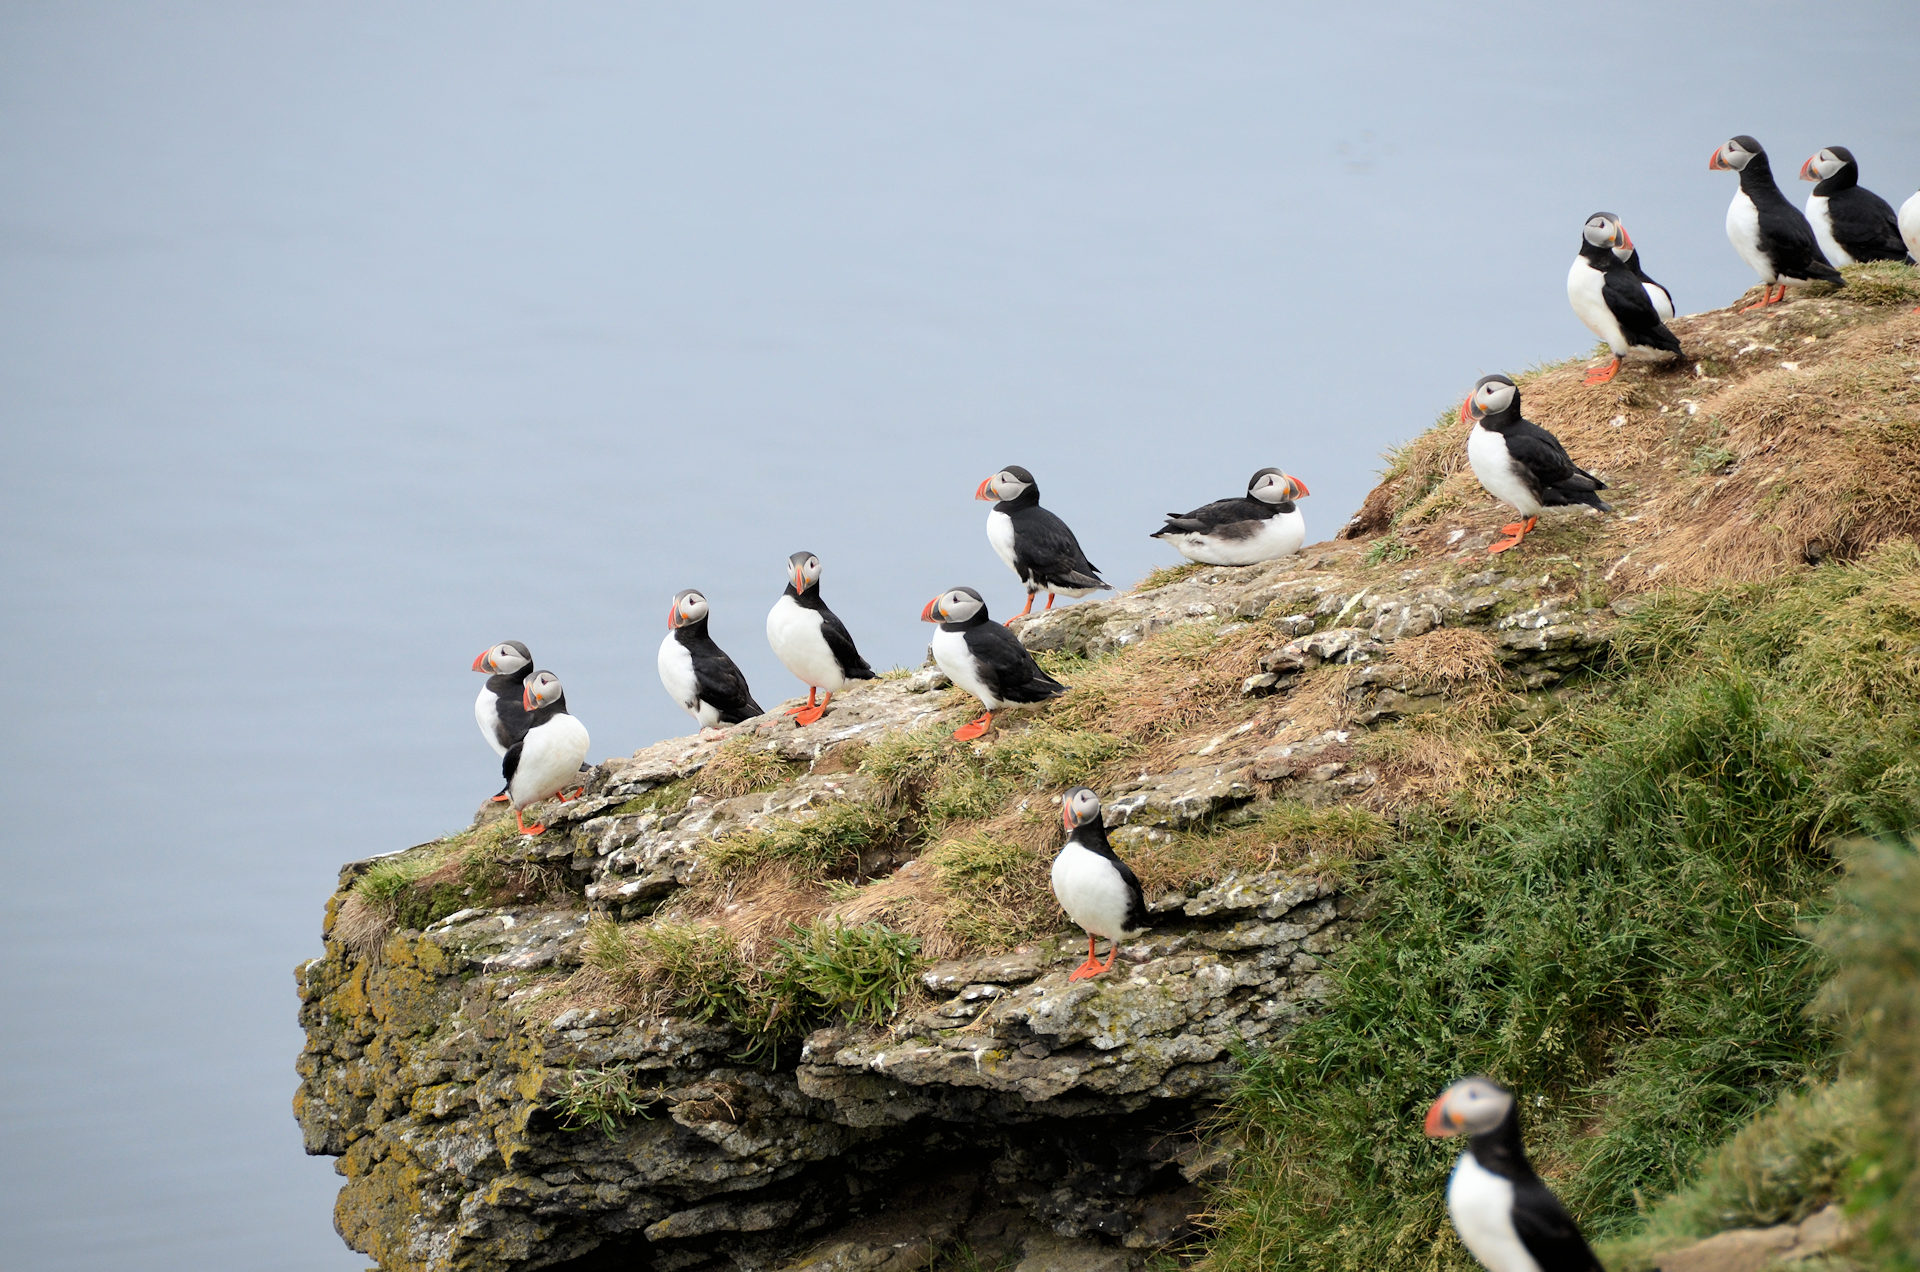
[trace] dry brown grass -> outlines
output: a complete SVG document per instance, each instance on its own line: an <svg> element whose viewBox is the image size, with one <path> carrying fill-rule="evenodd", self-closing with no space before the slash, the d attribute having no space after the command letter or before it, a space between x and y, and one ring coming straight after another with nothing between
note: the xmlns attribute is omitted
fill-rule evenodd
<svg viewBox="0 0 1920 1272"><path fill-rule="evenodd" d="M336 911L331 935L362 961L377 961L386 938L396 929L391 909L372 902L355 892L349 892L341 901Z"/></svg>
<svg viewBox="0 0 1920 1272"><path fill-rule="evenodd" d="M795 767L782 760L750 736L739 736L728 740L718 748L692 780L694 790L711 798L724 799L779 785L791 776Z"/></svg>
<svg viewBox="0 0 1920 1272"><path fill-rule="evenodd" d="M1522 377L1524 414L1559 437L1577 462L1606 478L1617 515L1602 520L1580 509L1547 513L1536 555L1573 542L1579 555L1602 563L1615 590L1767 578L1811 560L1856 557L1881 541L1920 533L1920 316L1858 303L1842 295L1796 299L1753 315L1721 310L1676 321L1673 328L1705 372L1701 377L1630 364L1610 385L1583 386L1584 363ZM1495 527L1508 514L1481 490L1463 461L1467 427L1451 413L1399 451L1389 475L1369 497L1353 533L1360 538L1393 529L1423 557L1445 556L1450 527Z"/></svg>
<svg viewBox="0 0 1920 1272"><path fill-rule="evenodd" d="M1468 628L1442 628L1401 640L1392 645L1391 659L1428 684L1446 687L1491 684L1497 680L1501 671L1496 643L1483 630Z"/></svg>

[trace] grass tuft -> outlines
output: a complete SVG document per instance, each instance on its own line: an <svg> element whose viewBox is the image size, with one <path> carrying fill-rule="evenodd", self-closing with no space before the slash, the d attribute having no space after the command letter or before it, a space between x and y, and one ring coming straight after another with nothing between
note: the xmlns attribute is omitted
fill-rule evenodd
<svg viewBox="0 0 1920 1272"><path fill-rule="evenodd" d="M1182 581L1210 568L1216 568L1200 562L1187 561L1177 565L1157 567L1135 585L1133 591L1137 593L1149 591Z"/></svg>
<svg viewBox="0 0 1920 1272"><path fill-rule="evenodd" d="M647 1109L664 1098L660 1087L643 1083L632 1068L618 1065L603 1068L576 1070L569 1072L565 1089L547 1105L556 1115L562 1127L570 1131L597 1129L610 1138L616 1136L621 1127L636 1117L651 1120Z"/></svg>
<svg viewBox="0 0 1920 1272"><path fill-rule="evenodd" d="M778 786L790 779L797 767L783 760L776 754L747 737L735 737L721 744L691 781L694 791L712 798L725 799Z"/></svg>
<svg viewBox="0 0 1920 1272"><path fill-rule="evenodd" d="M1880 261L1843 266L1841 272L1847 281L1846 294L1849 300L1873 306L1920 305L1920 271L1901 262Z"/></svg>

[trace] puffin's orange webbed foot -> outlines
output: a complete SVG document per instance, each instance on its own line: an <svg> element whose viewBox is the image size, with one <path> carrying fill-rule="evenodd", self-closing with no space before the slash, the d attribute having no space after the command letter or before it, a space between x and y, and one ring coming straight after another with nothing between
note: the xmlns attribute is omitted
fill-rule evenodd
<svg viewBox="0 0 1920 1272"><path fill-rule="evenodd" d="M989 728L992 717L992 711L987 711L954 732L952 736L957 740L964 741L971 741L983 735Z"/></svg>
<svg viewBox="0 0 1920 1272"><path fill-rule="evenodd" d="M1609 365L1602 368L1595 368L1589 371L1583 382L1583 386L1593 386L1609 382L1617 373L1621 365L1621 359L1616 356Z"/></svg>
<svg viewBox="0 0 1920 1272"><path fill-rule="evenodd" d="M516 823L521 834L532 836L537 836L545 831L546 825L536 825L529 827L524 821L522 810L516 809Z"/></svg>
<svg viewBox="0 0 1920 1272"><path fill-rule="evenodd" d="M832 697L831 693L825 694L816 705L813 701L813 695L810 691L809 705L795 711L795 723L799 726L811 725L821 719Z"/></svg>
<svg viewBox="0 0 1920 1272"><path fill-rule="evenodd" d="M1503 527L1503 533L1509 534L1509 537L1493 544L1488 549L1490 555L1501 553L1519 544L1527 533L1534 529L1537 523L1537 517L1529 517L1523 522Z"/></svg>
<svg viewBox="0 0 1920 1272"><path fill-rule="evenodd" d="M503 791L490 797L487 802L506 802L510 798L507 792Z"/></svg>
<svg viewBox="0 0 1920 1272"><path fill-rule="evenodd" d="M1089 946L1087 958L1084 963L1074 970L1069 977L1070 984L1098 974L1106 968L1097 958L1095 950L1096 944L1094 937L1089 933L1088 942Z"/></svg>
<svg viewBox="0 0 1920 1272"><path fill-rule="evenodd" d="M1005 621L1004 626L1012 626L1014 622L1022 618L1030 616L1035 594L1030 591L1027 596L1026 603L1021 611Z"/></svg>
<svg viewBox="0 0 1920 1272"><path fill-rule="evenodd" d="M806 703L783 710L782 714L796 716L796 722L801 724L810 723L811 720L801 718L809 711L815 708L818 691L816 687L810 686L808 699ZM812 718L817 719L817 714Z"/></svg>

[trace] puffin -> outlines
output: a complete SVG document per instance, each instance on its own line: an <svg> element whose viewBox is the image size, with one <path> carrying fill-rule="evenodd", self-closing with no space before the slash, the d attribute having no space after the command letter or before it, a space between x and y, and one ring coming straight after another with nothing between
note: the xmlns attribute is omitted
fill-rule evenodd
<svg viewBox="0 0 1920 1272"><path fill-rule="evenodd" d="M1294 502L1310 494L1304 483L1276 468L1261 468L1250 478L1245 496L1214 501L1183 514L1166 513L1166 524L1148 537L1163 539L1187 559L1205 564L1229 566L1249 565L1296 553L1305 540L1304 521Z"/></svg>
<svg viewBox="0 0 1920 1272"><path fill-rule="evenodd" d="M1576 315L1596 335L1607 343L1614 356L1609 365L1589 371L1583 384L1591 386L1611 381L1629 350L1637 349L1685 358L1678 338L1665 326L1643 282L1615 252L1624 246L1631 251L1631 244L1616 215L1596 211L1584 224L1581 244L1567 277L1567 296Z"/></svg>
<svg viewBox="0 0 1920 1272"><path fill-rule="evenodd" d="M1878 260L1904 260L1908 254L1895 211L1887 201L1858 184L1859 166L1847 147L1828 146L1807 159L1800 170L1800 179L1817 183L1808 197L1805 213L1824 255L1835 266Z"/></svg>
<svg viewBox="0 0 1920 1272"><path fill-rule="evenodd" d="M1607 483L1575 465L1554 435L1521 417L1520 392L1512 380L1499 374L1482 377L1463 403L1460 413L1462 422L1473 421L1467 447L1469 462L1478 480L1489 493L1518 510L1526 519L1501 527L1508 538L1490 545L1489 554L1501 553L1517 545L1533 528L1542 507L1585 504L1606 513L1612 509L1597 494Z"/></svg>
<svg viewBox="0 0 1920 1272"><path fill-rule="evenodd" d="M526 645L517 641L506 641L490 647L475 658L472 668L475 673L485 672L489 674L475 702L475 716L483 736L498 756L504 756L509 747L523 736L527 727L527 718L522 706L522 692L527 678L533 671L533 661ZM503 802L509 798L505 788L488 802Z"/></svg>
<svg viewBox="0 0 1920 1272"><path fill-rule="evenodd" d="M1898 227L1907 250L1910 264L1920 260L1920 191L1903 202L1898 214Z"/></svg>
<svg viewBox="0 0 1920 1272"><path fill-rule="evenodd" d="M1459 1156L1447 1188L1447 1206L1452 1223L1466 1249L1490 1272L1605 1272L1569 1212L1528 1163L1521 1137L1518 1104L1512 1092L1485 1077L1473 1076L1453 1083L1436 1099L1425 1117L1424 1134L1435 1139L1463 1134L1469 1136L1467 1147Z"/></svg>
<svg viewBox="0 0 1920 1272"><path fill-rule="evenodd" d="M504 752L502 769L520 833L537 836L545 830L545 825L526 825L522 810L577 784L590 744L587 729L566 710L562 685L551 671L539 671L528 679L523 689L523 706L529 722L525 734Z"/></svg>
<svg viewBox="0 0 1920 1272"><path fill-rule="evenodd" d="M752 697L745 678L731 658L714 642L708 630L709 606L704 594L690 588L677 593L670 609L667 634L658 651L659 677L670 696L697 719L703 730L725 723L735 724L763 714L763 710Z"/></svg>
<svg viewBox="0 0 1920 1272"><path fill-rule="evenodd" d="M1776 187L1764 149L1753 137L1740 134L1715 150L1710 158L1709 169L1737 171L1740 184L1729 207L1726 220L1727 234L1736 251L1760 277L1765 289L1762 300L1742 308L1743 312L1783 301L1787 285L1824 281L1844 285L1844 279L1825 257L1806 217L1789 203Z"/></svg>
<svg viewBox="0 0 1920 1272"><path fill-rule="evenodd" d="M1623 245L1614 249L1615 256L1626 265L1640 281L1656 311L1663 322L1671 322L1676 315L1676 309L1670 293L1664 286L1651 278L1646 272L1635 245L1622 226Z"/></svg>
<svg viewBox="0 0 1920 1272"><path fill-rule="evenodd" d="M1112 851L1103 822L1101 802L1093 790L1079 786L1062 797L1062 820L1068 838L1051 865L1051 889L1068 916L1088 933L1088 959L1068 976L1071 983L1110 970L1121 940L1145 932L1150 922L1142 888L1133 871ZM1096 956L1096 936L1110 940L1109 954L1103 963Z"/></svg>
<svg viewBox="0 0 1920 1272"><path fill-rule="evenodd" d="M1042 670L1015 634L991 622L982 596L971 587L955 587L935 597L923 607L922 621L940 624L928 647L936 664L954 683L979 699L986 710L952 734L956 740L970 741L983 735L991 724L993 712L1004 704L1040 702L1063 694L1069 689Z"/></svg>
<svg viewBox="0 0 1920 1272"><path fill-rule="evenodd" d="M876 673L861 656L845 626L821 598L819 587L821 564L817 555L802 550L788 557L789 583L767 616L767 640L780 661L810 689L806 704L783 712L794 716L797 726L819 721L832 697L850 681L876 679ZM826 696L816 702L816 697L823 688Z"/></svg>
<svg viewBox="0 0 1920 1272"><path fill-rule="evenodd" d="M1087 559L1072 531L1060 518L1040 506L1037 485L1028 469L1010 465L979 483L975 499L996 501L987 518L987 537L995 552L1027 587L1026 605L1007 625L1030 614L1035 595L1042 590L1049 594L1045 610L1052 609L1057 593L1079 598L1099 590L1112 590L1112 586L1098 577L1098 570Z"/></svg>

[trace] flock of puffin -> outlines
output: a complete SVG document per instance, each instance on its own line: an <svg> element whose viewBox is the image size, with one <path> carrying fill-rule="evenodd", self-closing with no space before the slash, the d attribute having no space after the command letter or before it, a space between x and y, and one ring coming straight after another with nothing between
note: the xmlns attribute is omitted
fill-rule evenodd
<svg viewBox="0 0 1920 1272"><path fill-rule="evenodd" d="M1800 177L1816 183L1803 216L1779 191L1760 143L1742 134L1714 150L1709 167L1738 172L1740 185L1726 216L1729 240L1766 286L1756 309L1781 302L1789 285L1843 281L1836 264L1920 257L1920 192L1898 211L1858 184L1858 164L1845 147L1826 147L1804 162ZM1515 1094L1484 1077L1469 1077L1442 1092L1424 1120L1428 1136L1468 1135L1448 1188L1449 1213L1465 1246L1491 1272L1603 1272L1574 1222L1526 1161ZM525 644L508 640L479 654L472 669L489 675L475 705L480 731L501 758L505 787L493 800L511 802L520 831L537 836L545 827L524 822L524 809L545 799L577 796L589 747L588 731L568 712L556 675L537 670ZM1605 481L1577 466L1553 434L1521 416L1519 387L1503 374L1482 377L1461 406L1470 465L1485 490L1521 514L1487 550L1497 555L1521 543L1544 507L1584 504L1606 513ZM1631 352L1684 360L1679 340L1665 325L1676 313L1669 292L1648 276L1621 220L1604 211L1588 218L1566 286L1571 307L1613 353L1612 363L1588 373L1587 385L1609 382ZM1061 797L1065 844L1052 865L1052 889L1068 916L1088 933L1088 958L1069 978L1075 981L1110 970L1120 942L1148 929L1148 909L1139 881L1108 843L1098 794L1082 786ZM936 624L929 651L941 670L985 709L952 735L965 742L984 735L1002 705L1043 701L1066 692L1007 627L990 621L984 597L972 587L955 587L926 602L921 620ZM1039 593L1077 597L1110 589L1063 520L1040 505L1037 482L1027 469L1010 465L979 483L975 498L993 502L986 525L988 543L1026 588L1025 618ZM1243 566L1291 555L1306 541L1297 501L1310 493L1302 481L1276 468L1261 468L1242 495L1173 515L1153 535L1196 563ZM799 551L787 560L788 584L766 618L773 653L809 690L806 703L786 710L802 726L820 720L835 693L876 675L820 592L821 561ZM706 729L762 716L744 675L708 632L709 603L697 589L674 596L657 662L666 691ZM1099 937L1111 942L1105 961L1096 957Z"/></svg>

